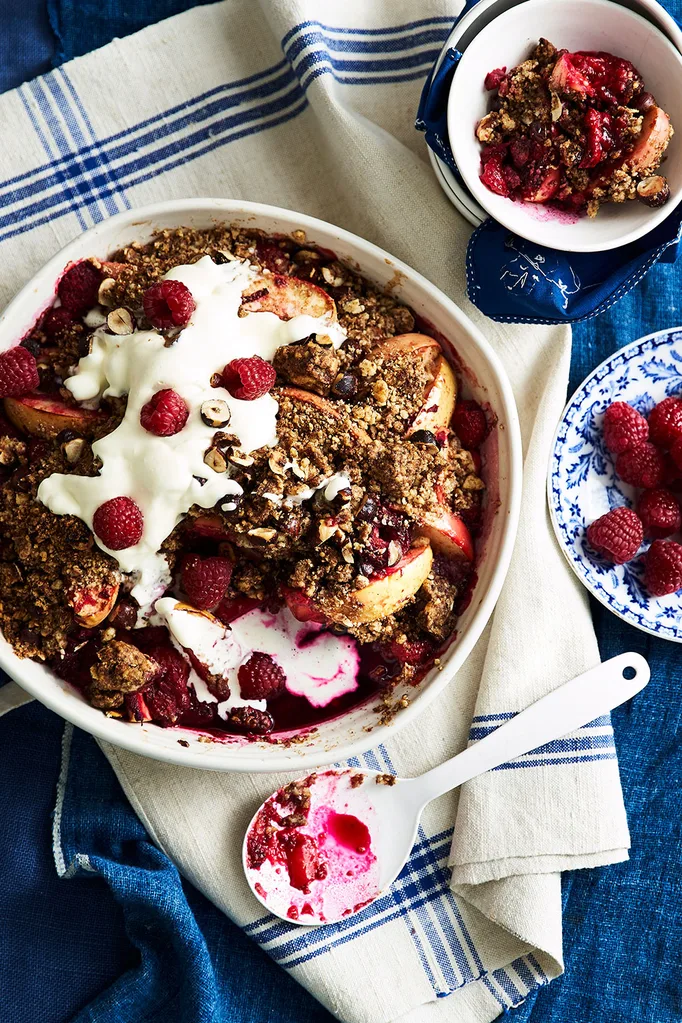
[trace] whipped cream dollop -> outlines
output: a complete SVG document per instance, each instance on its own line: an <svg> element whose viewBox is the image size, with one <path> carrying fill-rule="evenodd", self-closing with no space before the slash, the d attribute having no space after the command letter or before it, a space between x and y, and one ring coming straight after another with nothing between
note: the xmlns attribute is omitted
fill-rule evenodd
<svg viewBox="0 0 682 1023"><path fill-rule="evenodd" d="M251 610L226 626L210 615L193 609L171 597L164 597L156 602L152 624L166 624L174 643L186 650L191 650L195 658L209 672L228 679L231 696L218 704L218 715L225 717L230 709L245 705L265 710L266 701L242 700L237 670L255 650L269 654L283 670L286 676L286 687L292 694L304 697L313 707L324 707L341 695L355 690L358 685L359 657L356 646L351 638L321 631L322 627L314 623L300 623L286 607L275 614L259 609ZM190 678L198 698L205 702L218 702L201 678L193 671Z"/></svg>
<svg viewBox="0 0 682 1023"><path fill-rule="evenodd" d="M174 267L165 278L180 281L190 290L196 306L190 321L171 344L156 330L140 330L127 335L113 335L101 326L93 332L90 354L80 360L75 374L65 382L75 399L91 405L103 397L128 397L125 416L118 428L91 446L103 464L99 476L91 477L54 473L39 486L38 499L55 513L79 516L92 530L94 511L106 501L123 495L134 499L144 515L144 529L139 543L120 551L109 550L96 536L97 544L117 561L123 572L135 574L132 595L144 609L165 591L170 582L167 562L158 549L192 505L210 509L223 498L243 492L227 472L217 473L203 459L215 431L201 420L200 407L204 401L220 399L228 403L231 421L223 429L238 436L245 452L276 444L278 402L270 393L252 401L238 400L222 387L211 387L210 380L232 359L257 355L270 362L278 348L314 333L327 333L338 347L346 337L342 328L325 317L297 316L285 322L272 312L258 311L239 316L243 292L260 276L248 261L231 261L218 266L208 255L193 264ZM144 429L140 421L140 410L157 391L170 387L185 399L190 411L186 426L174 436L158 437Z"/></svg>

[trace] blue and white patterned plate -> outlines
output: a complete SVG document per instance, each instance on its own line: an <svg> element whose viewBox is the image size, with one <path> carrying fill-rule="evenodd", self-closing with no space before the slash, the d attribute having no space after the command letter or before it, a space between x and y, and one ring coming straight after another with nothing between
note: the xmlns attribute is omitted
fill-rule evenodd
<svg viewBox="0 0 682 1023"><path fill-rule="evenodd" d="M634 506L636 490L615 477L613 459L603 445L602 424L604 409L615 400L627 401L645 415L667 395L682 393L682 326L646 336L621 349L598 367L580 386L565 409L554 440L549 469L548 496L551 519L560 545L572 568L591 593L615 614L640 630L677 642L682 642L682 593L659 598L649 597L642 588L643 565L642 556L648 544L632 562L622 566L609 565L591 553L586 540L586 528L593 521L613 508L621 505Z"/></svg>

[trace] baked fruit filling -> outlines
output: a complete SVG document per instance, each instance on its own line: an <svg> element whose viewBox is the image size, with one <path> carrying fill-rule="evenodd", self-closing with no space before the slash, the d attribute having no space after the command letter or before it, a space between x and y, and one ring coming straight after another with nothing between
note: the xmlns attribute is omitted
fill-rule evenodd
<svg viewBox="0 0 682 1023"><path fill-rule="evenodd" d="M664 205L671 196L667 180L658 172L673 131L668 114L658 106L654 97L647 91L639 71L628 61L608 53L559 50L542 38L526 61L508 72L505 66L487 73L484 87L491 92L490 111L479 123L475 132L482 145L480 179L491 192L519 201L551 205L567 211L595 216L601 203L637 199L653 209Z"/></svg>
<svg viewBox="0 0 682 1023"><path fill-rule="evenodd" d="M481 407L457 395L457 380L441 346L410 310L297 233L286 239L224 225L208 231L181 229L159 233L148 244L133 244L104 261L90 259L68 266L57 285L56 299L19 346L0 354L0 393L5 408L0 427L0 628L19 655L42 660L107 714L126 719L252 735L292 732L373 698L386 718L407 700L391 698L396 685L418 681L449 642L472 583L483 485L478 450L489 429Z"/></svg>

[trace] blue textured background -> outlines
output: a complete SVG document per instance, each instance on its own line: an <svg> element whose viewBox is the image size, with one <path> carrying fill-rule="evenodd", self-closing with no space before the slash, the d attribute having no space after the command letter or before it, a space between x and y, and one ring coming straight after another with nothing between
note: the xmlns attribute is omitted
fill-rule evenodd
<svg viewBox="0 0 682 1023"><path fill-rule="evenodd" d="M95 1023L219 1023L321 1023L332 1018L177 874L150 842L124 799L110 768L89 737L77 734L79 776L69 791L84 833L70 837L99 867L103 876L58 880L51 854L50 818L58 772L62 722L39 705L30 705L0 720L0 1018L8 1023ZM596 605L593 609L603 658L631 648L649 657L653 681L632 706L617 710L614 720L633 844L630 863L567 875L564 885L566 975L510 1013L520 1023L669 1023L682 1019L679 949L682 945L682 842L680 834L680 648L634 631ZM0 0L0 89L10 88L58 63L194 5L181 0ZM610 352L644 333L678 324L682 268L659 266L628 296L605 315L575 328L571 389ZM144 879L145 899L128 882L132 874ZM682 0L668 6L682 17Z"/></svg>

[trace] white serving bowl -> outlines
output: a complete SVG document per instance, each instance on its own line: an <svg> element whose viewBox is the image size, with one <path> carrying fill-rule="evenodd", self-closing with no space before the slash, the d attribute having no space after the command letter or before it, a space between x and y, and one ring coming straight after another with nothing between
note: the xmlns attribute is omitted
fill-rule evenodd
<svg viewBox="0 0 682 1023"><path fill-rule="evenodd" d="M610 0L576 0L570 3L558 3L554 0L527 0L490 21L469 43L455 73L448 101L448 128L451 147L460 173L475 199L494 219L518 235L536 243L565 251L594 252L616 248L642 237L662 222L682 199L682 55L662 32L645 18ZM664 171L670 186L671 200L658 210L652 210L637 201L602 206L596 218L572 217L532 203L516 202L493 193L479 179L481 147L475 135L475 127L488 110L489 93L483 88L486 73L496 67L514 67L528 57L533 46L542 37L567 50L606 51L631 61L642 74L646 88L669 115L678 132L668 147Z"/></svg>
<svg viewBox="0 0 682 1023"><path fill-rule="evenodd" d="M200 733L191 730L125 722L110 718L89 705L80 694L38 662L18 658L0 634L0 667L42 703L98 738L140 754L171 763L214 770L262 772L297 769L304 770L364 752L408 724L449 683L477 641L493 609L507 571L518 519L522 477L520 433L514 400L505 372L480 332L450 300L414 270L363 239L317 219L267 205L219 199L185 200L161 203L114 216L86 232L57 254L21 291L0 318L0 351L15 345L35 321L37 314L52 301L56 281L67 262L93 255L102 258L134 240L145 241L158 229L184 225L205 229L221 222L235 222L272 233L288 234L297 229L305 230L309 239L334 252L382 287L390 282L394 293L454 345L453 360L463 386L497 416L497 428L492 431L483 450L484 470L489 486L477 567L478 576L471 603L458 622L457 637L442 659L443 671L433 670L416 688L406 687L412 702L388 725L379 725L372 701L320 726L302 741L288 747L263 740L251 741L231 736L212 743L200 741Z"/></svg>

